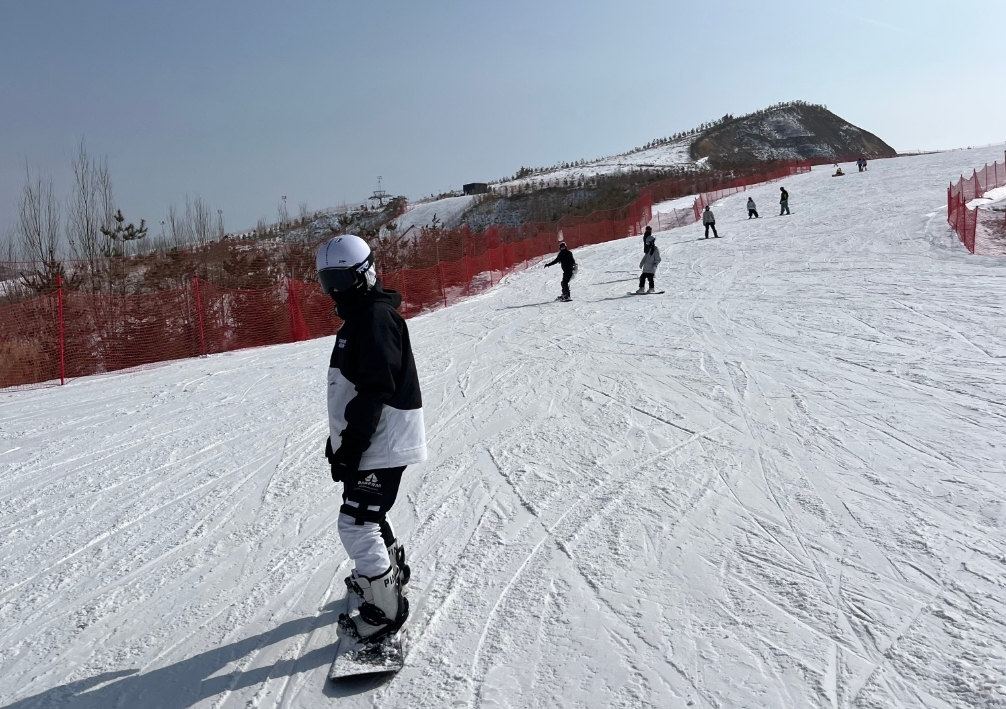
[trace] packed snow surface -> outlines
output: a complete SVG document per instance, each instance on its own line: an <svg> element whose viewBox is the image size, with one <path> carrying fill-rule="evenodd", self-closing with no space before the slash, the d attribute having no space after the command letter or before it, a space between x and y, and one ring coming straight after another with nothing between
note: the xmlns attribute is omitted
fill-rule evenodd
<svg viewBox="0 0 1006 709"><path fill-rule="evenodd" d="M752 189L764 218L747 221L742 193L716 206L721 239L699 240L699 224L657 235L664 259L656 278L664 296L631 296L642 246L638 237L580 250L572 303L555 303L560 273L539 268L512 275L492 292L409 322L422 380L431 459L408 470L392 517L413 566L408 664L397 676L326 685L349 568L335 529L340 498L324 464L326 370L332 339L224 354L0 397L0 708L306 707L344 707L1002 707L1006 701L1006 260L970 256L948 231L942 206L948 181L987 157L976 151L872 161L869 172L831 180L829 168L786 180L793 216L773 216L779 182Z"/></svg>

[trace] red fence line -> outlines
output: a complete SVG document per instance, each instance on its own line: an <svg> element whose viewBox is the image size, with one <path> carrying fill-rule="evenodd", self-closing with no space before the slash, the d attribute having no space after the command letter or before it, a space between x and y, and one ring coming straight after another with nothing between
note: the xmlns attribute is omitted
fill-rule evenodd
<svg viewBox="0 0 1006 709"><path fill-rule="evenodd" d="M70 290L58 279L56 291L0 309L0 390L19 389L173 360L259 346L299 341L333 335L340 326L331 301L315 283L290 279L259 290L228 289L194 276L183 287L135 295L106 295ZM492 227L479 237L485 248L476 256L476 249L463 249L459 260L439 260L425 268L400 268L380 275L386 286L402 294L402 316L412 317L489 290L510 273L528 268L554 252L560 238L572 249L640 234L644 226L652 220L652 191L646 190L629 206L587 218L567 218L548 224L525 224L515 227ZM699 196L701 200L736 192L752 184L811 169L805 166L790 165L763 176L752 176Z"/></svg>
<svg viewBox="0 0 1006 709"><path fill-rule="evenodd" d="M947 213L948 222L970 253L975 253L978 218L978 209L971 210L967 207L967 203L982 196L989 191L1006 185L1006 162L1002 166L997 162L990 166L986 164L981 171L974 170L972 178L964 178L963 174L958 182L948 187L947 198L948 202Z"/></svg>

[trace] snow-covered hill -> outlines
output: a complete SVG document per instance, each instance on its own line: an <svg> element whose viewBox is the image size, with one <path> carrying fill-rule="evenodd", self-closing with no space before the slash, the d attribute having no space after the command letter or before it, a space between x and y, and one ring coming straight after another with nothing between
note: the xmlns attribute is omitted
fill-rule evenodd
<svg viewBox="0 0 1006 709"><path fill-rule="evenodd" d="M664 260L656 279L664 296L631 297L641 245L638 237L580 250L572 304L555 303L559 274L538 268L511 276L490 293L409 322L422 380L432 458L407 472L393 519L411 557L413 618L407 668L394 678L326 686L347 564L335 530L340 495L325 470L325 379L331 339L218 355L143 371L74 381L66 387L0 396L0 708L304 707L471 707L993 707L1006 703L1006 643L1002 629L1006 566L1006 260L968 256L945 225L945 188L951 178L1000 154L997 148L871 162L870 171L833 180L826 169L786 180L793 216L773 216L779 183L752 189L764 218L747 221L742 193L715 206L722 240L699 241L700 225L657 234Z"/></svg>
<svg viewBox="0 0 1006 709"><path fill-rule="evenodd" d="M788 104L781 104L759 112L723 121L697 135L689 151L693 158L707 158L713 166L747 165L757 161L794 160L852 160L862 157L874 159L896 156L896 151L877 136L843 119L822 106L796 102Z"/></svg>

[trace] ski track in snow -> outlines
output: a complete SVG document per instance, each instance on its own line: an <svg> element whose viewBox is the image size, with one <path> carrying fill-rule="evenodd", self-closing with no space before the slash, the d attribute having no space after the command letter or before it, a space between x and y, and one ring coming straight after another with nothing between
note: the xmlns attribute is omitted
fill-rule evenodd
<svg viewBox="0 0 1006 709"><path fill-rule="evenodd" d="M335 528L340 498L324 462L326 370L332 339L230 353L73 382L64 387L0 396L0 708L217 707L540 707L1006 707L1006 260L968 256L932 207L951 177L999 154L999 147L871 162L870 171L832 181L826 169L786 180L794 215L774 217L775 183L750 190L766 216L748 221L741 193L715 206L722 239L699 244L700 224L656 235L665 256L656 280L664 296L624 297L642 248L638 237L579 250L573 303L554 303L560 274L538 268L511 275L491 292L409 322L423 386L431 459L408 470L392 518L413 565L408 664L395 676L326 684L349 565Z"/></svg>

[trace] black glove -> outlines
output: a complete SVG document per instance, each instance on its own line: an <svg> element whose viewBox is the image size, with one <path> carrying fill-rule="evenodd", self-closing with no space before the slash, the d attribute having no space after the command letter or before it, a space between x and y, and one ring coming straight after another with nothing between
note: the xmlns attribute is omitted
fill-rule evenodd
<svg viewBox="0 0 1006 709"><path fill-rule="evenodd" d="M349 445L344 441L338 450L332 452L331 437L326 445L326 456L331 466L331 474L334 482L346 482L354 480L357 476L362 455L364 450L358 447Z"/></svg>

